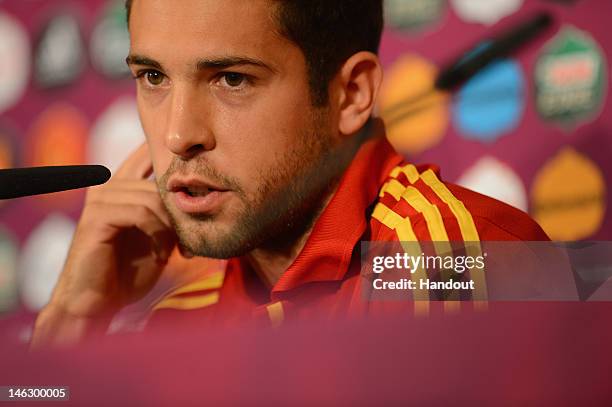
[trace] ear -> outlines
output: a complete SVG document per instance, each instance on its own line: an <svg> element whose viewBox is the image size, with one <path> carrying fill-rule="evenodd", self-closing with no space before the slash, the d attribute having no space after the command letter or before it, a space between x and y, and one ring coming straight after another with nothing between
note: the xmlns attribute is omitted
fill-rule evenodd
<svg viewBox="0 0 612 407"><path fill-rule="evenodd" d="M342 135L351 135L356 133L363 127L370 117L374 108L381 83L383 75L379 59L376 55L370 52L362 51L353 55L344 63L339 72L337 79L340 112L338 125L339 131Z"/></svg>

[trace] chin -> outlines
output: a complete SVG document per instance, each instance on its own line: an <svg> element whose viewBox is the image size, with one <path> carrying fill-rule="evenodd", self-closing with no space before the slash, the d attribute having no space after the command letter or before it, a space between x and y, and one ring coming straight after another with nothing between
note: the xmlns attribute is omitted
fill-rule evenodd
<svg viewBox="0 0 612 407"><path fill-rule="evenodd" d="M196 256L213 258L226 259L244 254L248 251L247 245L238 244L235 233L228 229L221 227L213 221L191 220L190 221L182 222L178 225L177 232L180 242L184 246Z"/></svg>

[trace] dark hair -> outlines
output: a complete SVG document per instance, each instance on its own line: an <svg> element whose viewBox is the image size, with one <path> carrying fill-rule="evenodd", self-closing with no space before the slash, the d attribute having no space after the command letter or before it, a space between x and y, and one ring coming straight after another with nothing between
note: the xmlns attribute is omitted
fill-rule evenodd
<svg viewBox="0 0 612 407"><path fill-rule="evenodd" d="M309 83L313 98L314 105L321 106L328 102L328 91L329 83L343 63L353 54L360 51L378 52L383 26L383 0L273 0L278 3L276 14L279 23L280 33L296 44L304 52L309 75ZM126 5L129 19L132 0L127 0Z"/></svg>

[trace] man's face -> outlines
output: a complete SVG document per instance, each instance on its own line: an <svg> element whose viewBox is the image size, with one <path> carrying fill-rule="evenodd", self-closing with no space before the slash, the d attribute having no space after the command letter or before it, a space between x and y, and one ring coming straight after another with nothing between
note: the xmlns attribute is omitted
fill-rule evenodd
<svg viewBox="0 0 612 407"><path fill-rule="evenodd" d="M328 154L334 133L334 119L329 108L312 107L304 56L298 47L278 34L277 22L272 15L274 4L266 0L135 0L130 19L131 46L129 64L137 80L139 112L149 146L162 199L170 214L182 244L196 255L225 258L243 254L256 247L279 240L305 226L319 208L335 169Z"/></svg>

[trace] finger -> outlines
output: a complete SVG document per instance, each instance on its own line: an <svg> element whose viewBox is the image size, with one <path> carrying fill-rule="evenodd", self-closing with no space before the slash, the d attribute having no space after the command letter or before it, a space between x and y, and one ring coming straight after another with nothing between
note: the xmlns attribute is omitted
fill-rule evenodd
<svg viewBox="0 0 612 407"><path fill-rule="evenodd" d="M157 192L145 191L139 190L107 189L100 192L90 199L89 204L105 204L109 205L116 204L141 205L145 206L149 209L165 224L167 228L173 228L169 215Z"/></svg>
<svg viewBox="0 0 612 407"><path fill-rule="evenodd" d="M152 210L145 206L132 204L116 204L94 203L88 208L90 212L90 217L95 218L99 221L102 220L104 229L114 229L113 235L118 231L133 227L137 228L150 238L153 244L153 248L158 260L166 261L169 257L175 244L174 233ZM92 230L93 228L87 227L86 230ZM103 234L99 236L103 238Z"/></svg>
<svg viewBox="0 0 612 407"><path fill-rule="evenodd" d="M151 174L153 169L148 147L148 144L145 142L138 148L129 155L116 172L114 176L115 179L128 179L137 180L146 179Z"/></svg>
<svg viewBox="0 0 612 407"><path fill-rule="evenodd" d="M182 244L180 244L178 245L180 254L184 257L188 259L193 258L194 256L194 254Z"/></svg>
<svg viewBox="0 0 612 407"><path fill-rule="evenodd" d="M138 190L142 191L155 192L159 194L159 189L156 183L152 181L145 180L114 179L99 187L107 187L115 189L130 190Z"/></svg>

